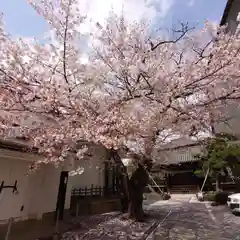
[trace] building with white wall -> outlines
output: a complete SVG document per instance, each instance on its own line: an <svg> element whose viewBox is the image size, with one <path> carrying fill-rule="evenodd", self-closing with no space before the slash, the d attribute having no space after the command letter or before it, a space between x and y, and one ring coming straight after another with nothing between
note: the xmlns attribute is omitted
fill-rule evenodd
<svg viewBox="0 0 240 240"><path fill-rule="evenodd" d="M77 188L86 188L84 187L90 188L91 186L104 187L105 183L105 178L104 174L105 168L104 162L108 159L109 159L109 154L107 150L102 146L94 144L89 144L88 148L88 152L87 156L80 160L74 162L74 166L72 166L73 172L76 170L80 170L75 172L77 173L76 174L72 174L72 176L70 172L71 177L69 179L70 182L72 187Z"/></svg>
<svg viewBox="0 0 240 240"><path fill-rule="evenodd" d="M0 195L0 224L5 224L10 218L14 218L16 220L23 220L35 218L40 219L46 214L55 212L57 205L59 193L60 178L62 171L68 172L74 169L72 168L82 167L83 171L79 174L66 178L66 193L64 198L63 209L70 209L71 192L73 188L77 188L90 187L91 185L100 186L104 186L104 161L108 156L106 149L96 145L91 147L92 154L87 158L74 163L74 166L69 166L69 164L65 164L57 168L50 164L44 164L36 173L28 175L27 173L31 162L40 160L42 156L41 156L36 153L25 152L18 147L18 148L2 146L2 148L0 143L0 184L3 183L3 186L12 186L17 180L17 188L18 194L14 193L12 188L2 188Z"/></svg>

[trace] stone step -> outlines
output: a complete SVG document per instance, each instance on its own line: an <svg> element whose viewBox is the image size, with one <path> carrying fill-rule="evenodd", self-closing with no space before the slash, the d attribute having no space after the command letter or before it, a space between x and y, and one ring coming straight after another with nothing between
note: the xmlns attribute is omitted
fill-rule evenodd
<svg viewBox="0 0 240 240"><path fill-rule="evenodd" d="M197 189L197 187L195 186L181 186L177 187L174 186L170 188L173 189Z"/></svg>
<svg viewBox="0 0 240 240"><path fill-rule="evenodd" d="M196 193L197 191L197 186L193 185L174 185L176 186L172 186L170 189L170 193Z"/></svg>

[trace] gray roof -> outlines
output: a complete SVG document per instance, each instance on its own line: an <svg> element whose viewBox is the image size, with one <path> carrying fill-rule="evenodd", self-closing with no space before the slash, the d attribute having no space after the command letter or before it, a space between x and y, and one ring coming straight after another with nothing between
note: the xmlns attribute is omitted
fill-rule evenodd
<svg viewBox="0 0 240 240"><path fill-rule="evenodd" d="M12 150L24 152L30 152L37 153L37 149L35 148L30 148L28 143L24 141L22 141L15 139L1 139L0 137L0 148L2 148Z"/></svg>
<svg viewBox="0 0 240 240"><path fill-rule="evenodd" d="M197 161L194 157L195 154L200 153L202 146L201 148L201 143L192 140L187 138L181 138L176 140L175 140L157 149L154 154L154 158L156 165L165 165L178 164Z"/></svg>
<svg viewBox="0 0 240 240"><path fill-rule="evenodd" d="M199 140L198 142L191 139L187 137L180 137L182 138L175 139L170 142L163 145L159 146L157 150L158 152L167 151L171 149L178 149L185 148L189 146L192 146L199 145Z"/></svg>
<svg viewBox="0 0 240 240"><path fill-rule="evenodd" d="M226 24L227 19L231 8L235 0L228 0L226 4L226 7L225 7L223 15L221 20L220 25L222 25Z"/></svg>

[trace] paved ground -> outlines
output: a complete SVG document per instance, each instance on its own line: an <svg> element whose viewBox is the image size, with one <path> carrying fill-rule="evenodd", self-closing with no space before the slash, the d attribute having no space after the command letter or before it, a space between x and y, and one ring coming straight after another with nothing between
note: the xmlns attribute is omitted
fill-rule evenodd
<svg viewBox="0 0 240 240"><path fill-rule="evenodd" d="M240 217L234 216L226 206L213 207L208 203L200 203L195 199L194 195L172 195L171 199L167 201L160 201L156 199L152 201L145 201L145 209L152 217L148 222L142 223L136 223L129 221L123 220L118 213L111 213L102 215L98 215L87 218L80 217L72 221L70 225L74 227L63 235L62 240L82 240L86 239L91 240L113 240L117 239L140 240L170 240L191 240L235 240L240 239ZM23 239L36 240L36 238L26 238L23 233L17 235L11 234L10 240L18 240Z"/></svg>
<svg viewBox="0 0 240 240"><path fill-rule="evenodd" d="M226 206L213 207L208 203L199 203L193 195L172 195L171 200L165 201L145 201L145 208L149 214L155 219L155 222L151 221L145 223L137 224L122 220L117 217L101 223L96 227L87 232L83 235L77 231L72 231L65 235L63 239L89 239L93 240L97 239L110 240L120 239L137 240L162 240L166 239L177 240L235 240L240 239L240 217L234 216ZM143 233L147 231L151 234L149 235Z"/></svg>
<svg viewBox="0 0 240 240"><path fill-rule="evenodd" d="M53 223L52 219L48 219L48 221L44 220L35 221L35 220L23 222L20 222L12 227L10 236L8 240L31 240L42 239L47 240L52 239L48 236L52 236L56 231L56 228L54 223ZM112 212L112 213L93 215L95 216L81 216L77 218L67 219L63 222L59 224L59 229L63 232L69 232L67 240L73 239L75 240L74 236L79 235L83 236L86 233L95 228L103 222L107 222L112 219L116 218L120 214L117 212ZM7 226L0 226L0 240L5 239L6 232L7 230Z"/></svg>
<svg viewBox="0 0 240 240"><path fill-rule="evenodd" d="M149 212L153 213L157 216L158 212L162 213L163 211L167 212L164 219L160 223L153 234L148 237L148 240L168 239L175 240L191 240L195 239L200 240L208 240L212 239L217 240L240 240L240 217L235 216L224 206L213 207L208 203L200 203L195 200L193 196L179 195L173 195L171 200L166 201L159 201L147 206Z"/></svg>
<svg viewBox="0 0 240 240"><path fill-rule="evenodd" d="M70 231L66 233L62 236L61 240L114 240L118 239L139 240L146 239L146 233L150 230L156 227L155 223L156 221L152 219L150 219L146 222L142 223L138 223L128 220L124 220L120 217L117 217L104 221L99 224L88 231L84 233L81 229L77 229L73 231Z"/></svg>

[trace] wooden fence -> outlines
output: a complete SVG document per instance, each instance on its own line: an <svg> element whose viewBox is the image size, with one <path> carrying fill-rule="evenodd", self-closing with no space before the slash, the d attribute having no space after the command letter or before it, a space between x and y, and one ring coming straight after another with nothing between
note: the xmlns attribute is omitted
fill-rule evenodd
<svg viewBox="0 0 240 240"><path fill-rule="evenodd" d="M90 188L86 186L87 187L81 188L76 188L72 189L71 196L74 197L100 197L117 196L119 193L116 187L112 188L103 187L101 186L97 186L91 185L91 187Z"/></svg>
<svg viewBox="0 0 240 240"><path fill-rule="evenodd" d="M96 186L92 185L91 187L77 188L72 189L71 196L70 212L74 216L93 214L101 213L106 212L115 211L120 209L120 205L119 204L120 200L119 191L118 192L116 188L108 188L100 186Z"/></svg>

